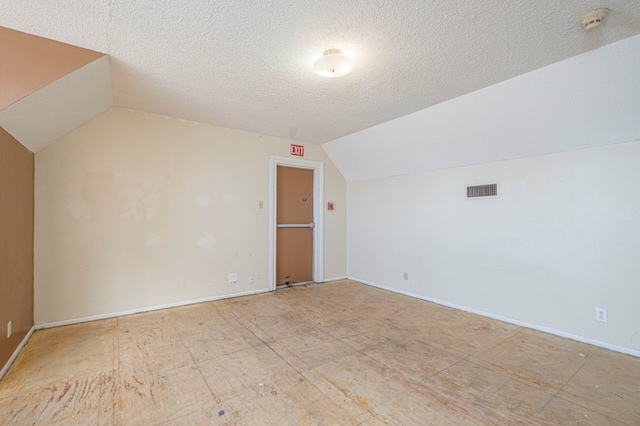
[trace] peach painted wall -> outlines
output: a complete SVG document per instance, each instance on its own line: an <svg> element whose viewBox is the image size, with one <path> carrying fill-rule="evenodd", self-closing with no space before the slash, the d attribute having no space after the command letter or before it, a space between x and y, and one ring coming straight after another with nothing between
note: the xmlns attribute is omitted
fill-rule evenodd
<svg viewBox="0 0 640 426"><path fill-rule="evenodd" d="M0 369L2 369L15 350L20 344L33 325L33 279L34 181L34 155L0 127ZM13 334L7 339L7 324L11 320Z"/></svg>

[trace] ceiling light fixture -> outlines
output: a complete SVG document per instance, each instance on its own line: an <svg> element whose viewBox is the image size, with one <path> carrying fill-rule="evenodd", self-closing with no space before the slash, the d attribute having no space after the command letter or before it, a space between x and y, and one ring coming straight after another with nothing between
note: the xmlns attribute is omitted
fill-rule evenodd
<svg viewBox="0 0 640 426"><path fill-rule="evenodd" d="M609 9L596 9L598 10L593 10L584 15L580 18L580 22L584 29L588 32L596 29L600 27L608 15L609 13Z"/></svg>
<svg viewBox="0 0 640 426"><path fill-rule="evenodd" d="M343 76L351 72L354 66L353 62L350 58L346 57L342 51L338 49L328 49L324 51L323 56L314 62L313 67L314 71L318 74L325 77L338 77Z"/></svg>

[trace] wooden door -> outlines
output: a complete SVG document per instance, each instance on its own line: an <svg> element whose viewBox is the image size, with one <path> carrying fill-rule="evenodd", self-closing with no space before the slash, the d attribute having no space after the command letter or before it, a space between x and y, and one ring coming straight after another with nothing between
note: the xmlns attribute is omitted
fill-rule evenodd
<svg viewBox="0 0 640 426"><path fill-rule="evenodd" d="M313 183L314 170L278 166L277 170L276 237L276 286L313 281L313 276Z"/></svg>

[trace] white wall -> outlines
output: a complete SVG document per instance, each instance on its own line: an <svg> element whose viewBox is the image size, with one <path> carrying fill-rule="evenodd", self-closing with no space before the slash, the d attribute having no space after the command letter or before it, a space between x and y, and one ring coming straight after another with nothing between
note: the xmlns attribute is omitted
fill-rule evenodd
<svg viewBox="0 0 640 426"><path fill-rule="evenodd" d="M427 172L348 184L348 277L476 310L640 352L640 190L640 142L617 145L446 170ZM466 200L466 185L499 181L500 198ZM609 320L606 324L595 322L595 306L608 308ZM408 272L410 280L403 280L403 272Z"/></svg>
<svg viewBox="0 0 640 426"><path fill-rule="evenodd" d="M35 323L39 325L192 300L267 289L269 265L269 155L288 156L291 141L121 109L112 109L35 155ZM325 200L336 202L336 210L325 212L324 278L329 279L346 275L346 189L344 179L319 146L306 145L304 158L325 163ZM230 272L238 272L239 283L226 283ZM248 277L259 274L262 278L251 283ZM258 201L263 200L264 208L258 209Z"/></svg>

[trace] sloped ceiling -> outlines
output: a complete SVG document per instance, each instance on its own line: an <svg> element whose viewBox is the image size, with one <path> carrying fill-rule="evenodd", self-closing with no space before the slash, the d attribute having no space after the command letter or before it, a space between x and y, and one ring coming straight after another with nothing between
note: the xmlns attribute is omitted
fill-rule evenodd
<svg viewBox="0 0 640 426"><path fill-rule="evenodd" d="M111 71L108 57L103 56L58 79L29 95L22 98L0 111L0 125L6 129L11 135L32 152L38 151L111 108L113 104L111 86Z"/></svg>
<svg viewBox="0 0 640 426"><path fill-rule="evenodd" d="M104 54L17 31L6 28L0 26L0 58L2 65L0 69L0 110L27 96L60 78L85 65L105 55Z"/></svg>
<svg viewBox="0 0 640 426"><path fill-rule="evenodd" d="M625 0L576 0L396 1L332 0L268 1L238 0L226 2L155 0L66 0L43 2L39 0L3 0L0 25L109 54L112 61L114 105L312 143L327 142L457 97L562 60L640 33L640 2ZM313 74L310 65L326 48L341 48L357 62L353 73L340 79L326 79ZM587 34L579 27L578 18L589 10L601 7L612 9L605 27Z"/></svg>
<svg viewBox="0 0 640 426"><path fill-rule="evenodd" d="M111 89L111 77L109 59L103 53L97 52L6 28L0 26L0 111L0 123L10 134L31 151L37 151L110 108L113 104Z"/></svg>
<svg viewBox="0 0 640 426"><path fill-rule="evenodd" d="M528 157L614 144L640 141L640 35L632 37L439 104L324 144L323 147L348 182L368 180L413 173ZM487 180L494 180L497 176L487 176Z"/></svg>

